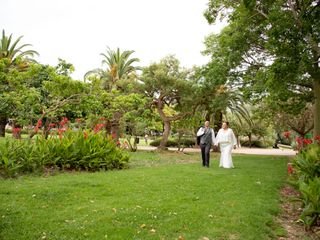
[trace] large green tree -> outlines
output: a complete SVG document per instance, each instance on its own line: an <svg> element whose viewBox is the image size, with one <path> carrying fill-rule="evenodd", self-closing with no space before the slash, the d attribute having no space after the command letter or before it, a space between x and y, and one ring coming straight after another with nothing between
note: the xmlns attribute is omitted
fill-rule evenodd
<svg viewBox="0 0 320 240"><path fill-rule="evenodd" d="M186 69L182 69L179 65L179 61L173 56L167 56L158 63L155 63L143 69L142 75L140 79L143 83L141 86L141 91L151 100L150 105L151 108L156 109L163 123L164 128L163 137L160 143L159 149L165 149L171 129L172 122L179 120L194 112L196 102L194 98L195 88L194 82L188 71Z"/></svg>
<svg viewBox="0 0 320 240"><path fill-rule="evenodd" d="M0 101L0 105L5 106L8 102L8 95L5 97L4 95L13 90L9 83L11 76L7 76L10 72L12 68L14 68L19 71L24 71L29 65L29 63L33 61L32 57L39 54L33 50L26 50L26 48L32 46L29 44L24 44L20 45L20 43L22 36L18 37L15 41L12 37L12 34L8 37L3 29L2 34L0 41ZM0 137L5 137L5 127L8 120L8 116L10 112L7 111L9 108L2 107L0 111Z"/></svg>
<svg viewBox="0 0 320 240"><path fill-rule="evenodd" d="M260 100L264 97L271 99L270 103L277 105L283 111L290 113L299 113L308 102L312 102L314 107L314 135L320 135L320 71L319 67L320 47L320 23L319 19L320 13L320 2L313 0L242 0L238 1L222 0L210 0L205 15L209 23L214 23L220 16L228 19L229 25L218 35L211 35L206 39L207 53L212 56L212 63L223 72L229 81L239 86L250 99Z"/></svg>
<svg viewBox="0 0 320 240"><path fill-rule="evenodd" d="M62 116L66 116L70 118L82 117L83 112L90 112L90 104L85 103L92 99L88 95L90 88L82 82L73 80L70 76L61 73L62 67L54 67L33 63L24 71L20 71L15 68L11 68L5 73L1 73L2 66L0 63L0 77L6 84L0 85L2 93L0 97L0 112L5 112L7 117L10 118L14 126L22 127L25 126L33 126L38 120L42 120L44 127L44 132L47 138L50 123L59 121ZM37 132L31 132L31 137ZM62 68L70 68L67 65Z"/></svg>

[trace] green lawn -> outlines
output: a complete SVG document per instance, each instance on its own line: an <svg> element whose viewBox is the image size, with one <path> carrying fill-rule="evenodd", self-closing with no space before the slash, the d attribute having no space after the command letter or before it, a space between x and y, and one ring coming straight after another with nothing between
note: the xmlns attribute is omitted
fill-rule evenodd
<svg viewBox="0 0 320 240"><path fill-rule="evenodd" d="M7 240L32 239L78 239L179 239L186 239L195 240L207 238L212 239L272 239L276 237L275 232L283 232L274 220L279 211L279 189L283 184L286 178L286 158L282 157L258 156L234 156L235 169L219 169L217 160L213 161L210 168L200 167L199 154L137 152L131 154L131 168L127 170L92 173L66 173L48 177L30 176L12 180L0 180L0 239Z"/></svg>

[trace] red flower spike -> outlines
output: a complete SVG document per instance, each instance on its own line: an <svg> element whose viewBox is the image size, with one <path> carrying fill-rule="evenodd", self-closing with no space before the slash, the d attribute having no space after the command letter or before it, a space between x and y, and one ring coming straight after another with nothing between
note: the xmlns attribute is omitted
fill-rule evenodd
<svg viewBox="0 0 320 240"><path fill-rule="evenodd" d="M312 139L303 139L303 143L306 145L312 144L313 140L312 142Z"/></svg>
<svg viewBox="0 0 320 240"><path fill-rule="evenodd" d="M94 133L98 133L105 125L106 124L97 124L94 128Z"/></svg>
<svg viewBox="0 0 320 240"><path fill-rule="evenodd" d="M18 128L13 128L12 131L14 135L15 133L15 135L20 133L21 132L21 128L20 128L16 127Z"/></svg>
<svg viewBox="0 0 320 240"><path fill-rule="evenodd" d="M38 128L42 126L42 119L39 119L36 126L38 127Z"/></svg>
<svg viewBox="0 0 320 240"><path fill-rule="evenodd" d="M87 139L88 138L88 134L85 130L83 133L84 135L84 139Z"/></svg>
<svg viewBox="0 0 320 240"><path fill-rule="evenodd" d="M116 133L112 133L111 137L113 138L111 139L116 139Z"/></svg>
<svg viewBox="0 0 320 240"><path fill-rule="evenodd" d="M290 131L287 131L283 133L284 137L288 139L289 139L291 134Z"/></svg>
<svg viewBox="0 0 320 240"><path fill-rule="evenodd" d="M293 174L294 170L291 163L288 163L287 167L287 171L289 175Z"/></svg>
<svg viewBox="0 0 320 240"><path fill-rule="evenodd" d="M63 118L62 119L60 123L60 126L63 127L67 124L69 120L67 120L69 119L65 117Z"/></svg>

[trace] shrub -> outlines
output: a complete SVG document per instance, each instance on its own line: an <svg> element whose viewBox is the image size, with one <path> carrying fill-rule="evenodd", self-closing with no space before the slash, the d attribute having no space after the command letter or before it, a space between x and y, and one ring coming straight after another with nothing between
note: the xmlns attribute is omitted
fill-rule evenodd
<svg viewBox="0 0 320 240"><path fill-rule="evenodd" d="M320 146L316 144L311 144L313 145L310 145L305 149L300 152L296 157L293 162L293 166L300 180L304 182L307 182L315 177L320 177Z"/></svg>
<svg viewBox="0 0 320 240"><path fill-rule="evenodd" d="M306 226L309 228L314 225L319 224L320 224L320 177L316 177L306 182L300 182L299 187L299 189L302 195L303 209L303 211L301 215L301 218Z"/></svg>
<svg viewBox="0 0 320 240"><path fill-rule="evenodd" d="M160 145L161 139L157 139L151 142L150 143L151 146L158 147ZM168 140L166 146L167 147L174 147L176 146L176 142L172 140Z"/></svg>
<svg viewBox="0 0 320 240"><path fill-rule="evenodd" d="M251 146L250 147L250 142L248 141L243 141L239 142L241 143L241 146L246 147L262 148L266 148L267 146L261 141L256 140L252 140L251 142Z"/></svg>
<svg viewBox="0 0 320 240"><path fill-rule="evenodd" d="M320 219L320 146L317 144L311 144L301 151L297 157L293 161L293 166L298 179L297 181L301 194L303 206L303 210L301 218L308 228L319 223Z"/></svg>
<svg viewBox="0 0 320 240"><path fill-rule="evenodd" d="M2 141L0 145L0 174L4 176L13 176L20 172L23 172L25 168L26 169L30 169L34 167L36 168L36 162L32 163L31 161L30 150L29 152L30 146L29 141L23 141L12 139L5 139L5 141Z"/></svg>
<svg viewBox="0 0 320 240"><path fill-rule="evenodd" d="M60 169L72 169L93 171L115 169L121 169L126 167L129 159L129 157L123 153L121 149L117 148L113 140L105 138L102 133L89 133L85 135L80 131L76 132L68 131L64 133L62 138L52 137L48 139L40 138L34 140L20 140L8 139L2 144L0 144L0 174L6 176L14 176L21 173L38 171L42 172L47 167L57 167Z"/></svg>
<svg viewBox="0 0 320 240"><path fill-rule="evenodd" d="M180 142L180 146L183 147L193 147L195 144L195 140L191 139L181 139ZM166 143L166 147L178 147L178 140L176 139L174 140L168 140L167 145ZM152 146L158 147L160 145L161 139L157 139L153 141L149 144Z"/></svg>
<svg viewBox="0 0 320 240"><path fill-rule="evenodd" d="M195 145L195 139L181 139L180 141L180 145L186 147L194 147Z"/></svg>

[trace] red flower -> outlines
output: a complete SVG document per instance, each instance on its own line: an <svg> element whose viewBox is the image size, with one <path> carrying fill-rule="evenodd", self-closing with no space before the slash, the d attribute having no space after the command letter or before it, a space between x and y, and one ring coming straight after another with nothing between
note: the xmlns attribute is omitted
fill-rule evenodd
<svg viewBox="0 0 320 240"><path fill-rule="evenodd" d="M105 124L100 123L102 124L97 124L94 128L94 133L98 133L105 125Z"/></svg>
<svg viewBox="0 0 320 240"><path fill-rule="evenodd" d="M87 139L88 138L88 134L85 130L83 133L84 135L84 139Z"/></svg>
<svg viewBox="0 0 320 240"><path fill-rule="evenodd" d="M303 143L306 145L312 144L313 140L312 142L312 139L303 139Z"/></svg>
<svg viewBox="0 0 320 240"><path fill-rule="evenodd" d="M65 129L58 129L58 134L60 139L62 139L62 135L64 131L65 133Z"/></svg>
<svg viewBox="0 0 320 240"><path fill-rule="evenodd" d="M303 140L304 139L300 137L296 137L296 139L295 139L298 145L301 145Z"/></svg>
<svg viewBox="0 0 320 240"><path fill-rule="evenodd" d="M60 126L63 127L67 124L69 120L67 119L69 118L63 117L60 123Z"/></svg>
<svg viewBox="0 0 320 240"><path fill-rule="evenodd" d="M317 141L318 144L320 144L320 136L318 135L319 136L315 136L314 140Z"/></svg>
<svg viewBox="0 0 320 240"><path fill-rule="evenodd" d="M39 119L37 122L37 123L34 129L35 132L38 132L39 129L42 125L42 119Z"/></svg>
<svg viewBox="0 0 320 240"><path fill-rule="evenodd" d="M39 119L37 123L37 126L40 127L42 126L42 119Z"/></svg>
<svg viewBox="0 0 320 240"><path fill-rule="evenodd" d="M77 118L75 119L78 124L80 124L82 120L80 119L82 118Z"/></svg>
<svg viewBox="0 0 320 240"><path fill-rule="evenodd" d="M301 151L300 150L302 149L303 145L303 138L297 136L295 139L297 144L297 150Z"/></svg>
<svg viewBox="0 0 320 240"><path fill-rule="evenodd" d="M116 139L117 136L116 133L112 133L111 137L113 138L111 139Z"/></svg>
<svg viewBox="0 0 320 240"><path fill-rule="evenodd" d="M290 176L294 171L294 170L291 163L288 163L287 167L287 171Z"/></svg>
<svg viewBox="0 0 320 240"><path fill-rule="evenodd" d="M17 127L15 128L13 128L12 131L14 135L16 135L20 133L21 132L21 128Z"/></svg>
<svg viewBox="0 0 320 240"><path fill-rule="evenodd" d="M290 131L287 131L283 133L284 137L288 139L290 138L290 133L291 135Z"/></svg>

